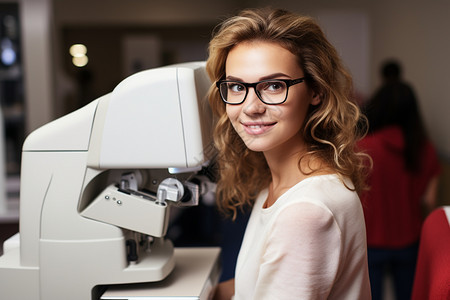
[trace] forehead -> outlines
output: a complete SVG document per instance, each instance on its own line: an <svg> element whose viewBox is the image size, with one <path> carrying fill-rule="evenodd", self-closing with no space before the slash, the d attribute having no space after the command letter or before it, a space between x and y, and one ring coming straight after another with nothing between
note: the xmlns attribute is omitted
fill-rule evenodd
<svg viewBox="0 0 450 300"><path fill-rule="evenodd" d="M238 44L231 49L227 57L225 68L225 72L227 77L231 76L237 78L248 81L249 80L258 80L263 77L273 74L284 74L288 77L292 77L301 76L303 73L298 63L295 55L285 48L275 43L260 41L253 41Z"/></svg>

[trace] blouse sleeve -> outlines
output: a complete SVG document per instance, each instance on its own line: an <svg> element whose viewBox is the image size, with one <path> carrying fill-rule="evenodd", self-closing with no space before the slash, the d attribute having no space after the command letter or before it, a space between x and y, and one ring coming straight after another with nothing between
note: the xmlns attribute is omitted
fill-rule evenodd
<svg viewBox="0 0 450 300"><path fill-rule="evenodd" d="M341 254L341 232L331 211L326 208L312 203L304 202L291 204L283 209L279 214L269 234L266 247L260 267L254 299L327 299L337 273Z"/></svg>

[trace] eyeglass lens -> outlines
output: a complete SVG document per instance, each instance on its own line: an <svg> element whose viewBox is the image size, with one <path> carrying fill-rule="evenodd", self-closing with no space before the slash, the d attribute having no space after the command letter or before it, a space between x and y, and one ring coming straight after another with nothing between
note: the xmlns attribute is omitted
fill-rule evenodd
<svg viewBox="0 0 450 300"><path fill-rule="evenodd" d="M273 104L281 103L285 101L287 91L287 87L286 83L282 81L275 81L266 81L260 82L255 86L255 90L257 95L263 102ZM226 102L231 103L240 103L244 101L246 96L248 93L248 87L242 83L238 82L224 82L220 84L220 92L222 97Z"/></svg>

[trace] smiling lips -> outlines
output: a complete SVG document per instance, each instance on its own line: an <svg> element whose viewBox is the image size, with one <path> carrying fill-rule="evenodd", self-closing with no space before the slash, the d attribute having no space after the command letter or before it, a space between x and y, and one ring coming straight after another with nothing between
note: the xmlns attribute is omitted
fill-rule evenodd
<svg viewBox="0 0 450 300"><path fill-rule="evenodd" d="M259 135L265 133L271 129L277 123L275 122L257 122L259 123L251 122L241 122L242 125L246 133L252 135Z"/></svg>

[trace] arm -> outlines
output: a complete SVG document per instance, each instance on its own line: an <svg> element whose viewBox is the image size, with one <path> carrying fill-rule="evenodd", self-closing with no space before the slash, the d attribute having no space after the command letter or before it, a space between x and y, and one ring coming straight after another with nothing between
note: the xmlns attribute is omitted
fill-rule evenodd
<svg viewBox="0 0 450 300"><path fill-rule="evenodd" d="M426 180L426 185L422 197L423 212L425 217L435 209L438 205L437 200L438 189L439 183L439 176L441 172L441 167L435 148L429 141L424 147L423 162L423 167L421 171L422 180Z"/></svg>
<svg viewBox="0 0 450 300"><path fill-rule="evenodd" d="M230 300L234 294L234 279L229 279L229 280L219 283L214 289L212 293L212 300Z"/></svg>
<svg viewBox="0 0 450 300"><path fill-rule="evenodd" d="M337 272L341 255L341 232L331 212L327 209L312 203L296 203L284 208L277 218L274 224L268 240L267 248L262 261L254 299L326 299L331 291Z"/></svg>
<svg viewBox="0 0 450 300"><path fill-rule="evenodd" d="M439 177L435 175L429 182L426 188L425 192L423 196L423 201L425 216L426 216L437 207L437 194L439 182Z"/></svg>

